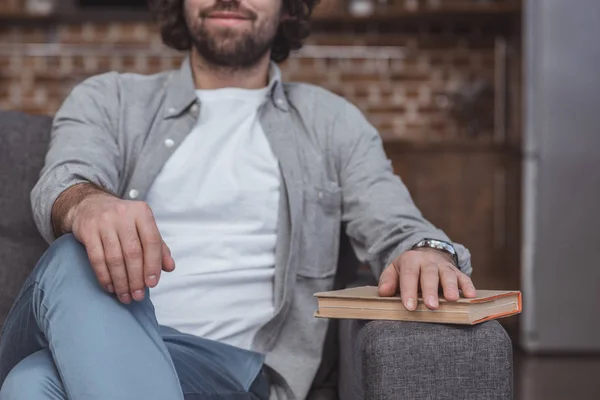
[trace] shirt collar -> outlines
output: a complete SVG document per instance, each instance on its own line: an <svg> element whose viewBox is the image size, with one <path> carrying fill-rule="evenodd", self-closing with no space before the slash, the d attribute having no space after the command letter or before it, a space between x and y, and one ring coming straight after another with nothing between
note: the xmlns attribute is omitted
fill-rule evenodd
<svg viewBox="0 0 600 400"><path fill-rule="evenodd" d="M164 118L170 118L178 116L189 108L193 104L198 101L196 94L190 57L189 56L184 59L179 70L173 72L167 82L167 94L164 109ZM284 111L289 111L289 105L282 82L281 71L275 62L271 62L269 74L269 97L276 107Z"/></svg>
<svg viewBox="0 0 600 400"><path fill-rule="evenodd" d="M276 107L284 111L289 111L289 106L288 99L285 92L281 74L281 70L275 62L271 62L270 69L270 80L269 85L271 89L270 92L270 96L272 101Z"/></svg>

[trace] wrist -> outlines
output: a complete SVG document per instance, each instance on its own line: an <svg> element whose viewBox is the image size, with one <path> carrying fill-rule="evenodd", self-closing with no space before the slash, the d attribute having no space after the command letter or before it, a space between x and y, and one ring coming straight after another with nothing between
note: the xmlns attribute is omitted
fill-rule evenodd
<svg viewBox="0 0 600 400"><path fill-rule="evenodd" d="M434 251L442 255L446 258L456 267L460 269L458 259L458 255L454 247L451 243L445 241L434 239L423 239L412 247L412 250L419 250Z"/></svg>
<svg viewBox="0 0 600 400"><path fill-rule="evenodd" d="M454 258L448 253L434 248L414 248L413 251L426 252L433 253L437 254L441 256L454 266L458 267L455 262Z"/></svg>
<svg viewBox="0 0 600 400"><path fill-rule="evenodd" d="M52 214L52 224L55 236L58 237L64 234L72 232L75 224L80 214L84 211L87 204L99 197L107 196L114 197L110 193L90 183L81 183L70 187L64 191L54 203Z"/></svg>
<svg viewBox="0 0 600 400"><path fill-rule="evenodd" d="M68 233L73 232L73 226L76 219L76 216L79 212L82 205L86 199L84 198L78 203L69 208L65 216L64 217L60 226L60 235Z"/></svg>

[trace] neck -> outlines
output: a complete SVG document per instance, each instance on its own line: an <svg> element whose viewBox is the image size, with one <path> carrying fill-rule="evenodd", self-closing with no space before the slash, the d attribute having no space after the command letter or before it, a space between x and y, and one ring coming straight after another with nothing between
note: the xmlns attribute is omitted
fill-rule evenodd
<svg viewBox="0 0 600 400"><path fill-rule="evenodd" d="M268 53L254 65L246 68L238 68L222 67L209 64L194 48L191 55L191 63L196 89L210 90L231 87L247 89L258 89L263 88L268 85L269 80L270 58L270 54Z"/></svg>

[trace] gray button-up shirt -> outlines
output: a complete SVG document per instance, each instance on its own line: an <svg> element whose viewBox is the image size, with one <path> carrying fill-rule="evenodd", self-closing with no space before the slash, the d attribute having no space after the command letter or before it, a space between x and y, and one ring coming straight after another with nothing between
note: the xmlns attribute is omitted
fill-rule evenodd
<svg viewBox="0 0 600 400"><path fill-rule="evenodd" d="M274 66L275 80L271 86L270 98L259 111L260 122L280 166L282 180L277 235L274 298L276 311L271 320L261 328L254 341L253 349L266 354L266 364L275 376L272 391L272 399L303 399L307 395L321 359L328 321L312 317L317 305L313 293L331 289L336 275L340 236L344 228L359 260L368 263L378 277L389 262L425 237L449 241L448 237L423 218L399 177L395 175L385 155L380 137L356 107L328 91L311 85L282 83L278 69ZM197 98L189 58L179 70L149 76L110 73L90 78L76 87L55 116L50 147L41 176L31 195L35 220L43 236L50 242L54 240L51 224L51 208L58 195L70 186L82 182L90 182L103 187L126 199L143 201L152 183L165 163L193 128L202 107ZM470 254L463 246L456 244L461 269L470 275Z"/></svg>

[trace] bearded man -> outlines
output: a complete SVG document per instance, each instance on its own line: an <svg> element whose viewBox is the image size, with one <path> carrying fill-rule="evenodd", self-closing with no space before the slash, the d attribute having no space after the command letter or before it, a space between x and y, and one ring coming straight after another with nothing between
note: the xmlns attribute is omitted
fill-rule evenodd
<svg viewBox="0 0 600 400"><path fill-rule="evenodd" d="M283 83L278 66L308 35L307 22L316 0L160 0L151 2L166 46L189 52L180 69L149 76L109 73L89 78L74 89L56 115L45 166L31 196L36 224L51 245L25 284L5 324L0 352L0 400L74 399L122 400L232 399L305 399L321 360L328 321L314 318L314 293L334 288L341 233L347 235L359 260L369 264L379 279L380 296L401 295L406 308L414 311L419 290L429 308L437 309L439 289L448 300L474 296L469 253L424 219L385 156L380 137L355 106L317 86Z"/></svg>

